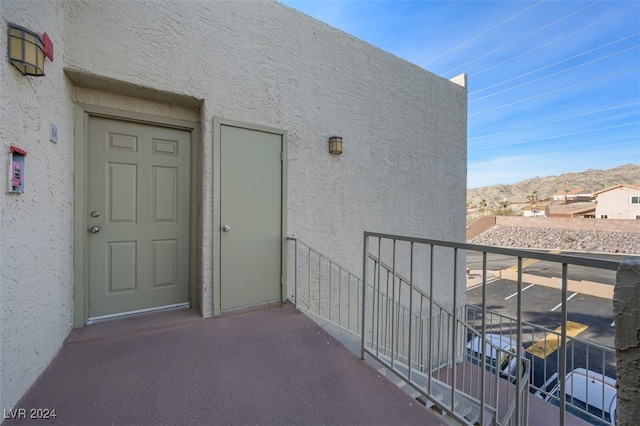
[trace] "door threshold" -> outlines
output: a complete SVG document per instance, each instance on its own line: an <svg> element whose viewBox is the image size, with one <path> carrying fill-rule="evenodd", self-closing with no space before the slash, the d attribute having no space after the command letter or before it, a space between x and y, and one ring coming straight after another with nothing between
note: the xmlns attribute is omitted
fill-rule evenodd
<svg viewBox="0 0 640 426"><path fill-rule="evenodd" d="M173 310L187 308L191 305L187 302L183 303L163 306L138 310L95 317L89 318L86 325L89 325L104 321L106 321L114 319L123 318L151 313Z"/></svg>
<svg viewBox="0 0 640 426"><path fill-rule="evenodd" d="M264 303L225 310L220 313L216 318L222 318L239 315L260 311L277 309L289 304L287 302L275 301Z"/></svg>
<svg viewBox="0 0 640 426"><path fill-rule="evenodd" d="M83 342L102 340L129 335L137 333L173 327L195 322L202 321L203 317L198 309L190 308L184 304L180 304L183 306L150 311L144 314L127 315L100 321L71 330L63 345L65 346Z"/></svg>

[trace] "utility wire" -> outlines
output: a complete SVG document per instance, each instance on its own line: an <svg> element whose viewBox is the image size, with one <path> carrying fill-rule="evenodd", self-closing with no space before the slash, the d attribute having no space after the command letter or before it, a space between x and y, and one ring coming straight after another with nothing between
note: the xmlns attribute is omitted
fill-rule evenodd
<svg viewBox="0 0 640 426"><path fill-rule="evenodd" d="M479 75L526 55L543 48L560 41L573 35L614 18L629 12L640 7L640 4L595 22L589 25L572 32L549 42L536 47L530 50L503 61L477 72L469 75L475 77Z"/></svg>
<svg viewBox="0 0 640 426"><path fill-rule="evenodd" d="M469 96L482 92L487 90L507 83L545 69L562 63L585 55L608 46L618 43L627 39L640 35L640 32L627 36L587 51L556 62L514 77L500 82L469 93Z"/></svg>
<svg viewBox="0 0 640 426"><path fill-rule="evenodd" d="M574 88L595 82L604 79L631 71L631 70L640 69L640 66L635 66L616 72L612 73L589 80L572 85L526 98L522 99L495 107L471 114L467 117L472 117L503 108L514 105L534 99L542 97Z"/></svg>
<svg viewBox="0 0 640 426"><path fill-rule="evenodd" d="M545 137L541 138L531 139L526 140L495 145L485 146L470 149L467 151L471 152L484 150L498 148L509 146L521 145L540 141L547 140L576 135L592 133L604 130L607 130L635 125L640 124L640 121L634 122L600 128L568 133L564 134Z"/></svg>
<svg viewBox="0 0 640 426"><path fill-rule="evenodd" d="M600 146L583 147L566 150L558 151L552 151L537 155L541 157L548 157L548 155L569 153L569 152L592 151L598 150L606 148L609 153L611 148L630 145L637 145L637 141L633 141L629 142L623 142L615 144L607 144L606 147Z"/></svg>
<svg viewBox="0 0 640 426"><path fill-rule="evenodd" d="M540 0L540 1L533 5L519 12L496 25L471 38L460 44L422 64L421 67L424 67L441 58L476 39L490 32L508 22L520 15L538 6L544 2L544 0Z"/></svg>
<svg viewBox="0 0 640 426"><path fill-rule="evenodd" d="M510 129L499 132L494 133L471 138L468 139L469 142L514 132L544 125L573 119L609 111L630 106L640 106L640 103L634 102L629 103L625 104L588 112L584 113L562 118L544 121L529 125Z"/></svg>
<svg viewBox="0 0 640 426"><path fill-rule="evenodd" d="M552 77L577 69L618 55L636 49L640 48L640 46L635 46L591 61L551 74L534 80L533 80L496 92L487 95L482 97L471 100L469 103L471 103L489 98L509 91L529 85Z"/></svg>
<svg viewBox="0 0 640 426"><path fill-rule="evenodd" d="M535 34L541 31L559 23L589 8L594 6L603 0L599 0L595 2L588 5L577 11L571 13L551 23L539 28L534 31L527 34L517 39L505 44L474 59L456 67L442 74L446 75L475 62L479 60L495 53L509 46L514 44Z"/></svg>

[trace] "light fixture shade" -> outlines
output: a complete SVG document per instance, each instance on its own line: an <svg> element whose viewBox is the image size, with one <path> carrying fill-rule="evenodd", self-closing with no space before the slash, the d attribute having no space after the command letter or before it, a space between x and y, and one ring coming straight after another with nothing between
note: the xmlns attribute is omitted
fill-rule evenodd
<svg viewBox="0 0 640 426"><path fill-rule="evenodd" d="M342 144L342 137L338 136L333 136L329 138L329 152L332 154L341 154L343 149Z"/></svg>
<svg viewBox="0 0 640 426"><path fill-rule="evenodd" d="M36 33L25 28L12 24L8 24L8 59L23 75L44 76L44 43L41 37Z"/></svg>

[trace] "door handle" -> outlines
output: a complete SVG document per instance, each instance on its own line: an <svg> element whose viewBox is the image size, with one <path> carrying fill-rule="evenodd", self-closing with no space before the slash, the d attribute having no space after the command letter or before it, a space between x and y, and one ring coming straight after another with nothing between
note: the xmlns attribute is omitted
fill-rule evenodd
<svg viewBox="0 0 640 426"><path fill-rule="evenodd" d="M230 225L224 225L222 229L223 229L224 232L229 232L231 229Z"/></svg>
<svg viewBox="0 0 640 426"><path fill-rule="evenodd" d="M88 230L92 233L98 233L100 230L101 229L97 226L93 226Z"/></svg>

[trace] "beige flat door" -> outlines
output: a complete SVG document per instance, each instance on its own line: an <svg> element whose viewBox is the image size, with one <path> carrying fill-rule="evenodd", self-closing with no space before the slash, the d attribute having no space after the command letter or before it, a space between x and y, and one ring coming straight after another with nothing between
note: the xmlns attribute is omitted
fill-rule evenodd
<svg viewBox="0 0 640 426"><path fill-rule="evenodd" d="M88 306L90 319L186 303L189 299L190 171L190 132L182 130L106 118L90 117L88 131L87 206L86 217L88 240Z"/></svg>
<svg viewBox="0 0 640 426"><path fill-rule="evenodd" d="M220 141L221 145L221 188L220 215L222 229L220 233L220 278L221 282L220 309L225 310L279 300L281 293L282 205L282 165L283 135L225 125L221 125Z"/></svg>

